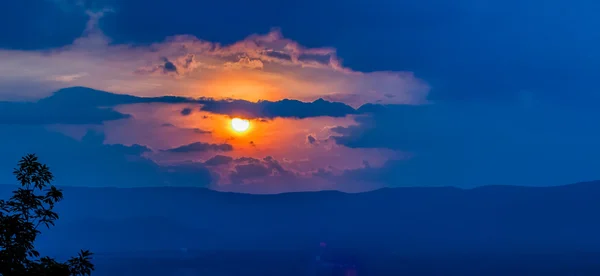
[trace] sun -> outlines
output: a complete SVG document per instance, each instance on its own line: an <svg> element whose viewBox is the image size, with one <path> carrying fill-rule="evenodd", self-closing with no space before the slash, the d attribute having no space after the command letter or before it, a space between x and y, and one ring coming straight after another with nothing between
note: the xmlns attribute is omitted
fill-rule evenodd
<svg viewBox="0 0 600 276"><path fill-rule="evenodd" d="M233 118L231 121L231 126L234 131L239 132L243 132L249 129L250 125L250 123L248 120L239 118Z"/></svg>

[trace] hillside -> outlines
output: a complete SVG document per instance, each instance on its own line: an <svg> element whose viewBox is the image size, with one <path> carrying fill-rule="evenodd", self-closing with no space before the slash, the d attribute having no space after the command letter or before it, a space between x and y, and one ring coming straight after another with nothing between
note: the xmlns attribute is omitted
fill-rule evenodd
<svg viewBox="0 0 600 276"><path fill-rule="evenodd" d="M129 189L64 187L65 200L57 207L61 216L56 228L43 234L39 244L44 248L89 248L96 252L108 252L189 249L271 249L303 248L323 241L343 247L384 247L394 250L416 253L442 253L448 251L564 250L573 251L600 251L600 222L597 218L600 210L600 181L561 186L537 188L506 186L490 186L466 190L448 187L434 188L390 188L358 194L348 194L332 191L262 195L224 193L198 188L133 188ZM3 195L13 186L2 186Z"/></svg>

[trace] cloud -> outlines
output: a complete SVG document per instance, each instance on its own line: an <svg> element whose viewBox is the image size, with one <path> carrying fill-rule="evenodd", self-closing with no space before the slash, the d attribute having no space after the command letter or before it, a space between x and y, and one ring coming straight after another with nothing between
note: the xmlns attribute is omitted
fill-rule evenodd
<svg viewBox="0 0 600 276"><path fill-rule="evenodd" d="M187 116L191 114L193 110L190 108L185 108L183 109L182 109L180 113L181 113L182 116Z"/></svg>
<svg viewBox="0 0 600 276"><path fill-rule="evenodd" d="M212 187L217 190L256 193L274 193L327 190L333 190L335 189L350 192L356 192L368 190L381 187L381 184L364 183L350 182L344 182L339 174L334 173L332 168L322 168L309 173L302 173L289 168L283 168L282 163L270 156L260 159L250 158L251 162L240 162L233 167L230 171L223 175L226 182L222 182L218 185ZM284 162L288 166L293 164L289 160Z"/></svg>
<svg viewBox="0 0 600 276"><path fill-rule="evenodd" d="M212 157L204 162L204 165L209 166L217 166L229 164L233 161L233 158L228 156L220 155L216 155Z"/></svg>
<svg viewBox="0 0 600 276"><path fill-rule="evenodd" d="M176 75L178 74L177 67L174 63L163 57L162 59L162 63L158 65L154 66L150 68L141 68L137 70L136 69L136 73L143 74L150 74L154 73L167 74L167 75L172 73Z"/></svg>
<svg viewBox="0 0 600 276"><path fill-rule="evenodd" d="M384 148L409 151L414 150L419 150L431 148L442 139L437 139L436 135L441 135L445 134L433 132L431 128L451 128L450 122L443 118L437 116L446 116L451 114L443 115L438 113L443 111L444 107L439 107L435 105L422 105L418 106L410 105L392 105L388 106L376 105L363 106L359 109L364 115L355 118L357 124L344 127L334 127L330 130L340 135L333 135L331 138L335 140L338 144L353 148ZM452 135L451 130L445 135ZM458 124L455 129L458 130Z"/></svg>
<svg viewBox="0 0 600 276"><path fill-rule="evenodd" d="M56 119L50 128L61 131L73 137L81 137L81 144L96 148L101 144L103 148L118 152L122 158L155 162L163 182L168 181L175 186L178 175L192 173L197 166L200 173L208 171L212 183L217 186L230 184L234 185L251 183L264 188L256 188L256 192L286 191L288 185L276 186L275 181L295 181L293 190L303 190L299 177L308 183L312 181L308 172L322 166L342 159L343 167L356 167L361 165L350 160L356 155L366 158L361 154L350 152L329 142L323 147L319 144L314 144L308 152L304 149L298 150L287 147L273 147L278 143L304 143L309 132L313 138L317 135L328 137L330 130L320 127L331 122L351 122L353 117L324 117L301 120L257 120L256 127L265 131L253 132L251 136L230 140L231 134L221 126L228 121L227 116L215 115L207 116L205 111L197 111L187 116L180 116L182 108L199 108L206 99L197 99L170 96L160 97L142 97L120 94L116 94L80 87L61 89L51 96L30 104L42 106L63 107L60 112L67 111L66 107L73 107L86 112L98 110L111 111L121 115L114 120L106 117L97 120L98 124L90 127L91 121L78 113L71 114L67 117L82 120L66 127L66 121ZM281 107L274 108L270 107L258 114L292 116L285 103L290 102L308 107L319 106L319 100L316 104L296 101L271 102L275 106L284 103ZM80 131L91 128L108 134L108 139L102 134L89 132L84 135ZM348 110L357 111L344 104L321 101L327 106L338 104ZM271 129L280 132L292 122L291 129L281 135L273 133ZM267 179L252 177L268 169ZM374 151L375 159L385 159L387 155ZM228 152L231 156L215 156L214 152ZM206 134L199 143L195 133ZM312 111L312 113L304 116L316 116L324 113ZM192 185L184 176L180 181L187 181L182 185ZM267 157L259 159L253 155L260 153ZM319 160L314 162L303 161L313 157ZM51 118L41 112L38 118ZM239 186L228 186L232 188L247 191ZM320 184L327 188L329 179ZM36 124L43 124L47 121L37 121ZM195 127L199 125L212 131ZM128 120L116 120L119 118L131 118ZM260 104L248 102L250 106ZM324 157L331 154L337 157Z"/></svg>
<svg viewBox="0 0 600 276"><path fill-rule="evenodd" d="M225 69L230 69L232 70L237 69L237 70L246 68L251 69L263 69L264 65L262 61L259 59L250 59L250 58L246 56L241 56L238 61L234 62L225 62L224 65Z"/></svg>
<svg viewBox="0 0 600 276"><path fill-rule="evenodd" d="M223 152L232 151L233 147L229 144L215 144L199 142L198 142L193 143L188 145L185 145L167 150L168 152L179 153L197 152L218 151L225 151Z"/></svg>
<svg viewBox="0 0 600 276"><path fill-rule="evenodd" d="M192 98L172 96L145 97L141 97L130 95L113 93L85 87L71 87L57 90L50 96L39 100L37 103L56 106L71 106L94 107L112 107L120 105L143 103L169 103L173 104L180 103L195 103L196 101Z"/></svg>
<svg viewBox="0 0 600 276"><path fill-rule="evenodd" d="M162 126L160 127L172 128L176 128L186 130L190 130L194 133L199 134L209 134L213 132L205 130L198 128L183 128L173 125L175 124L169 123L164 123L160 125Z"/></svg>
<svg viewBox="0 0 600 276"><path fill-rule="evenodd" d="M216 155L227 155L234 159L231 163L217 166L209 166L210 170L219 175L219 185L228 185L230 171L235 171L235 166L251 163L272 168L269 180L278 175L289 175L300 174L306 178L310 178L310 172L332 164L341 169L358 168L363 166L362 160L368 160L372 167L379 167L385 160L399 156L394 151L381 149L353 149L338 145L331 139L326 138L333 134L328 126L337 125L344 127L352 124L356 115L344 117L327 117L309 118L301 120L280 118L267 121L253 120L252 129L243 135L236 135L229 127L230 117L223 115L212 115L207 119L201 119L209 112L197 111L189 116L180 116L181 108L193 106L187 103L176 105L154 104L142 104L119 106L117 110L131 115L136 119L105 123L111 143L141 143L158 150L146 155L161 164L172 164L191 161L196 162L205 162ZM201 141L205 144L230 144L234 150L225 152L211 150L182 154L175 154L167 150ZM197 126L213 131L210 135L200 136L185 130ZM307 146L307 135L325 139L316 141L317 143ZM243 183L250 182L255 183L261 179L245 179ZM166 123L178 126L176 127L160 127ZM202 150L207 149L206 145L202 145ZM264 160L265 155L272 157ZM211 160L206 166L217 160ZM287 185L282 185L282 190ZM310 179L305 180L310 183Z"/></svg>
<svg viewBox="0 0 600 276"><path fill-rule="evenodd" d="M130 146L127 146L119 144L115 144L113 145L109 145L109 147L113 148L123 153L123 154L128 155L140 156L145 153L149 152L153 151L152 150L145 146L134 144Z"/></svg>
<svg viewBox="0 0 600 276"><path fill-rule="evenodd" d="M180 103L193 102L193 100L181 97L168 97L170 96L144 98L127 95L115 94L83 87L72 87L58 90L50 96L42 99L36 102L0 102L0 124L17 124L34 125L57 124L101 124L106 121L125 119L130 118L130 115L121 113L114 110L111 107L124 104L147 103Z"/></svg>
<svg viewBox="0 0 600 276"><path fill-rule="evenodd" d="M390 160L384 166L376 168L371 166L347 170L339 181L353 181L376 182L392 186L415 186L452 185L466 187L494 184L504 184L534 186L563 184L597 178L589 165L592 161L589 152L600 152L600 147L592 141L600 137L600 132L588 130L584 125L591 124L590 111L550 105L528 106L501 104L446 103L442 104L416 106L398 105L365 107L371 113L357 117L355 125L331 129L338 134L331 137L337 144L352 148L386 148L408 153L408 158L401 160ZM574 164L565 160L578 160ZM548 174L549 170L561 172ZM561 110L560 116L556 111Z"/></svg>
<svg viewBox="0 0 600 276"><path fill-rule="evenodd" d="M165 62L163 68L165 72L173 72L177 73L177 68L172 62L165 58L164 59Z"/></svg>
<svg viewBox="0 0 600 276"><path fill-rule="evenodd" d="M234 170L230 173L229 177L232 184L246 183L249 181L254 181L271 176L293 176L294 174L282 167L280 163L276 159L271 156L267 156L261 160L253 158L240 158L235 161L240 164L235 165Z"/></svg>
<svg viewBox="0 0 600 276"><path fill-rule="evenodd" d="M153 151L146 146L135 144L128 146L120 144L112 144L110 145L103 145L106 149L114 151L124 155L135 156L141 156L145 153ZM95 146L103 144L106 138L104 133L90 130L82 137L81 142L84 145Z"/></svg>
<svg viewBox="0 0 600 276"><path fill-rule="evenodd" d="M312 145L313 144L317 143L317 139L312 135L307 135L306 139L307 139L306 141L307 143Z"/></svg>
<svg viewBox="0 0 600 276"><path fill-rule="evenodd" d="M237 38L237 42L225 44L202 40L190 35L161 38L158 43L124 44L117 39L133 34L139 37L149 35L116 23L122 31L113 40L99 29L99 22L106 11L90 13L84 34L74 41L84 24L70 24L82 18L52 17L45 1L40 1L40 9L22 9L37 20L26 20L9 14L5 22L21 22L9 30L0 50L0 99L38 99L59 88L70 86L86 86L119 94L80 93L77 89L59 93L35 103L0 103L0 127L12 127L16 124L95 124L94 129L135 121L126 113L112 110L117 105L137 103L191 103L189 98L207 97L218 103L204 103L216 113L257 118L256 124L271 125L293 123L285 133L298 132L284 144L266 136L232 142L235 152L256 142L260 147L251 147L245 154L272 154L281 160L311 160L312 164L295 164L300 162L278 162L287 172L304 165L300 172L312 171L314 176L342 183L375 182L390 185L470 185L490 183L511 184L567 183L579 178L598 178L590 167L597 163L599 134L592 126L598 112L568 111L568 103L542 109L536 104L543 97L592 106L596 103L594 70L597 66L596 46L547 42L548 34L570 34L581 25L565 24L560 28L546 28L531 20L536 8L530 5L497 6L514 12L538 31L525 34L522 28L510 27L515 17L492 16L490 20L482 20L480 9L494 11L487 5L453 7L448 14L459 13L463 21L439 25L437 11L419 13L422 7L395 3L388 10L421 16L394 16L410 26L416 17L420 28L405 28L397 39L389 39L388 29L379 24L339 30L339 18L329 17L327 23L303 22L341 36L338 42L350 42L344 48L350 68L345 65L334 48L302 46L278 30ZM360 163L367 148L377 154L382 148L404 153L411 159L390 161L381 167L369 159L369 166L352 164L335 169L329 167L315 168L314 163L339 154L343 160L328 162L337 166L345 161ZM178 116L183 105L170 111L190 129L223 117L203 115L194 107L187 116ZM99 147L128 157L152 154L146 146L116 145ZM331 115L341 119L319 118L312 125L339 125L320 132L296 120L264 120L275 118L298 118ZM517 106L470 105L473 99L504 100L517 98L529 111ZM162 128L168 135L148 139L170 139L174 144L158 149L198 141L175 135L176 128ZM317 108L310 102L320 98L360 109L338 111L334 108ZM318 145L300 147L302 152L290 158L291 144L301 144L332 135ZM229 166L252 164L274 167L265 160L237 158ZM273 168L264 182L294 183L298 178L275 176ZM295 107L282 101L283 97L309 102ZM507 37L522 37L521 45L504 43ZM226 40L234 42L239 32L227 32ZM562 97L564 91L576 91L581 97ZM55 42L33 47L46 36ZM432 80L435 92L430 96L430 87L421 77ZM203 161L214 153L192 154ZM190 164L183 170L196 171L201 164ZM500 28L498 32L484 32L491 24ZM130 135L138 139L144 135L127 129ZM210 143L226 142L228 137L219 137ZM410 106L427 103L427 99L434 99L434 105ZM55 1L61 7L73 1ZM593 15L577 13L579 19ZM225 37L202 33L203 37ZM461 104L439 100L460 100ZM85 157L73 154L74 161ZM169 31L167 27L151 34ZM221 135L217 129L210 138ZM355 125L344 124L354 118ZM311 45L321 44L318 37ZM50 149L55 145L41 142ZM468 34L487 33L481 37ZM22 29L25 24L37 27ZM531 47L546 44L551 47ZM366 102L377 104L360 106ZM247 100L239 103L234 98Z"/></svg>
<svg viewBox="0 0 600 276"><path fill-rule="evenodd" d="M343 66L334 48L310 48L284 37L277 28L268 33L251 35L232 44L224 45L202 40L190 35L169 36L164 41L147 45L132 45L115 43L99 29L99 21L110 9L95 12L88 12L89 20L83 34L69 45L42 51L0 50L0 59L4 61L0 66L0 87L9 85L17 89L27 89L31 95L20 95L27 98L39 97L55 89L75 85L124 94L148 97L173 93L177 96L202 96L216 98L237 98L254 101L262 99L271 101L288 98L312 101L321 97L348 100L347 104L358 106L366 102L423 103L429 90L428 85L409 72L375 72L365 73L352 70ZM364 95L368 96L348 97L344 95ZM82 72L88 73L85 77L81 76ZM22 70L13 70L17 66Z"/></svg>
<svg viewBox="0 0 600 276"><path fill-rule="evenodd" d="M312 172L312 175L316 177L327 178L333 177L334 175L332 171L325 168L318 168L316 171Z"/></svg>
<svg viewBox="0 0 600 276"><path fill-rule="evenodd" d="M261 162L260 159L258 159L251 157L241 157L234 160L235 163L259 163Z"/></svg>
<svg viewBox="0 0 600 276"><path fill-rule="evenodd" d="M120 105L147 103L177 104L186 103L202 104L201 110L214 113L249 118L266 118L271 119L279 117L288 118L303 118L324 116L339 117L358 113L355 109L342 103L325 101L321 99L311 102L303 102L295 100L268 101L252 102L241 100L219 100L203 98L197 99L176 96L142 97L107 92L84 87L71 87L58 90L50 96L33 103L29 102L0 102L0 124L99 124L108 121L131 118L130 115L118 112L112 109ZM186 107L180 112L183 117L192 114L193 109ZM211 133L199 129L197 133Z"/></svg>
<svg viewBox="0 0 600 276"><path fill-rule="evenodd" d="M125 119L131 116L119 113L111 109L85 106L36 103L0 102L0 125L12 124L17 125L69 124L100 124L105 121L114 120Z"/></svg>
<svg viewBox="0 0 600 276"><path fill-rule="evenodd" d="M84 73L79 73L64 75L56 76L51 78L51 80L53 80L59 82L69 83L81 78L89 75L88 73L82 72Z"/></svg>
<svg viewBox="0 0 600 276"><path fill-rule="evenodd" d="M34 153L38 155L41 161L47 164L55 176L55 184L63 186L93 186L100 187L104 186L129 187L177 185L189 185L207 187L212 183L213 179L209 171L202 166L196 165L193 171L183 166L161 166L141 155L150 151L147 147L140 145L125 145L119 144L107 145L103 143L105 138L103 133L90 131L80 141L55 132L49 131L39 126L6 126L0 126L0 134L3 138L0 148L0 183L10 184L15 182L12 173L12 169L23 154Z"/></svg>
<svg viewBox="0 0 600 276"><path fill-rule="evenodd" d="M208 134L212 133L211 131L203 130L198 128L194 128L192 129L194 133L201 134Z"/></svg>
<svg viewBox="0 0 600 276"><path fill-rule="evenodd" d="M264 158L265 164L266 162L267 167L271 168L274 172L275 173L281 175L286 175L290 174L290 172L282 167L279 162L274 158L272 156L268 156Z"/></svg>
<svg viewBox="0 0 600 276"><path fill-rule="evenodd" d="M145 75L150 75L154 74L171 76L178 77L184 76L196 68L200 67L200 65L195 59L195 54L188 54L188 55L175 59L177 60L172 61L165 57L160 58L161 63L156 65L140 67L134 71L136 74Z"/></svg>
<svg viewBox="0 0 600 276"><path fill-rule="evenodd" d="M232 182L236 183L240 183L246 181L246 180L263 178L271 175L272 171L270 168L263 164L253 163L247 164L235 165L235 170L230 174L230 178Z"/></svg>
<svg viewBox="0 0 600 276"><path fill-rule="evenodd" d="M320 99L310 102L303 102L296 100L292 100L286 99L274 102L268 101L251 102L243 100L220 100L204 99L199 102L203 105L201 110L213 113L222 114L233 116L240 116L246 118L266 118L271 119L279 117L286 118L302 118L326 116L333 117L342 117L356 113L355 109L345 104L337 102L331 102Z"/></svg>

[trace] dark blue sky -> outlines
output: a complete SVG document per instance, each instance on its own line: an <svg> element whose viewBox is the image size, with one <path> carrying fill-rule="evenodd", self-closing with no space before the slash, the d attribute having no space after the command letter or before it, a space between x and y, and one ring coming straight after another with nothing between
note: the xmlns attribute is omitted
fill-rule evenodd
<svg viewBox="0 0 600 276"><path fill-rule="evenodd" d="M411 72L430 87L426 96L432 105L405 106L396 101L386 107L364 107L356 112L344 105L342 114L362 114L351 121L356 125L320 121L311 125L339 124L330 137L312 139L310 144L333 143L347 150L365 150L380 149L408 152L415 157L404 162L386 156L387 164L375 167L367 166L337 171L325 166L313 174L343 182L350 178L392 186L407 185L446 185L469 186L484 184L550 185L600 178L596 158L600 152L600 129L595 122L600 118L598 83L600 72L600 20L597 16L600 6L599 1L540 1L426 0L416 1L394 0L267 1L115 0L96 1L58 0L21 0L0 2L0 48L16 57L16 49L31 53L68 46L82 36L90 17L86 12L110 8L98 23L111 45L129 45L131 49L165 41L166 36L191 35L205 41L227 45L240 41L252 34L264 34L277 27L284 36L307 49L327 47L334 48L344 67L362 73L375 72L373 79L361 79L342 87L353 91L353 97L369 98L368 89L376 88L390 92L407 89L403 83L380 72ZM41 114L50 110L64 110L60 105L14 106L4 103L8 107L0 124L18 124L15 115L34 125L40 118L67 121L68 117L83 118L81 114L96 114L101 122L127 117L92 105L70 109L88 113L66 113L52 117ZM161 57L161 64L142 70L147 74L181 75L194 70L182 59ZM326 105L305 105L328 111L306 112L301 105L288 109L285 102L277 102L272 115L262 120L278 117L277 112L286 111L287 118L314 117L334 112ZM13 88L24 80L0 75L0 95L10 100L20 93ZM281 64L271 64L266 59L253 61L251 56L245 64L276 71ZM264 163L263 172L276 171L280 161L253 155ZM77 68L85 73L61 76L69 78L94 78L92 65ZM308 73L300 79L320 81L323 75ZM265 107L243 103L248 110L261 110ZM227 103L228 110L217 114L239 114ZM22 69L17 62L12 69L0 72L16 72ZM406 82L415 87L421 87L408 76ZM348 98L327 98L351 104ZM107 135L107 141L127 143ZM103 121L103 113L115 117ZM120 52L114 56L128 58ZM382 103L374 99L366 102Z"/></svg>

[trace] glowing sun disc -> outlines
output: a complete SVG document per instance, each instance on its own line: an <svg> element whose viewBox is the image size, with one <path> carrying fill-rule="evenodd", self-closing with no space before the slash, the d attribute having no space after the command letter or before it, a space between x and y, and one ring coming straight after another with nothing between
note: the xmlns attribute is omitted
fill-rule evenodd
<svg viewBox="0 0 600 276"><path fill-rule="evenodd" d="M250 123L248 120L237 118L233 118L231 121L231 126L234 131L239 132L243 132L249 129Z"/></svg>

